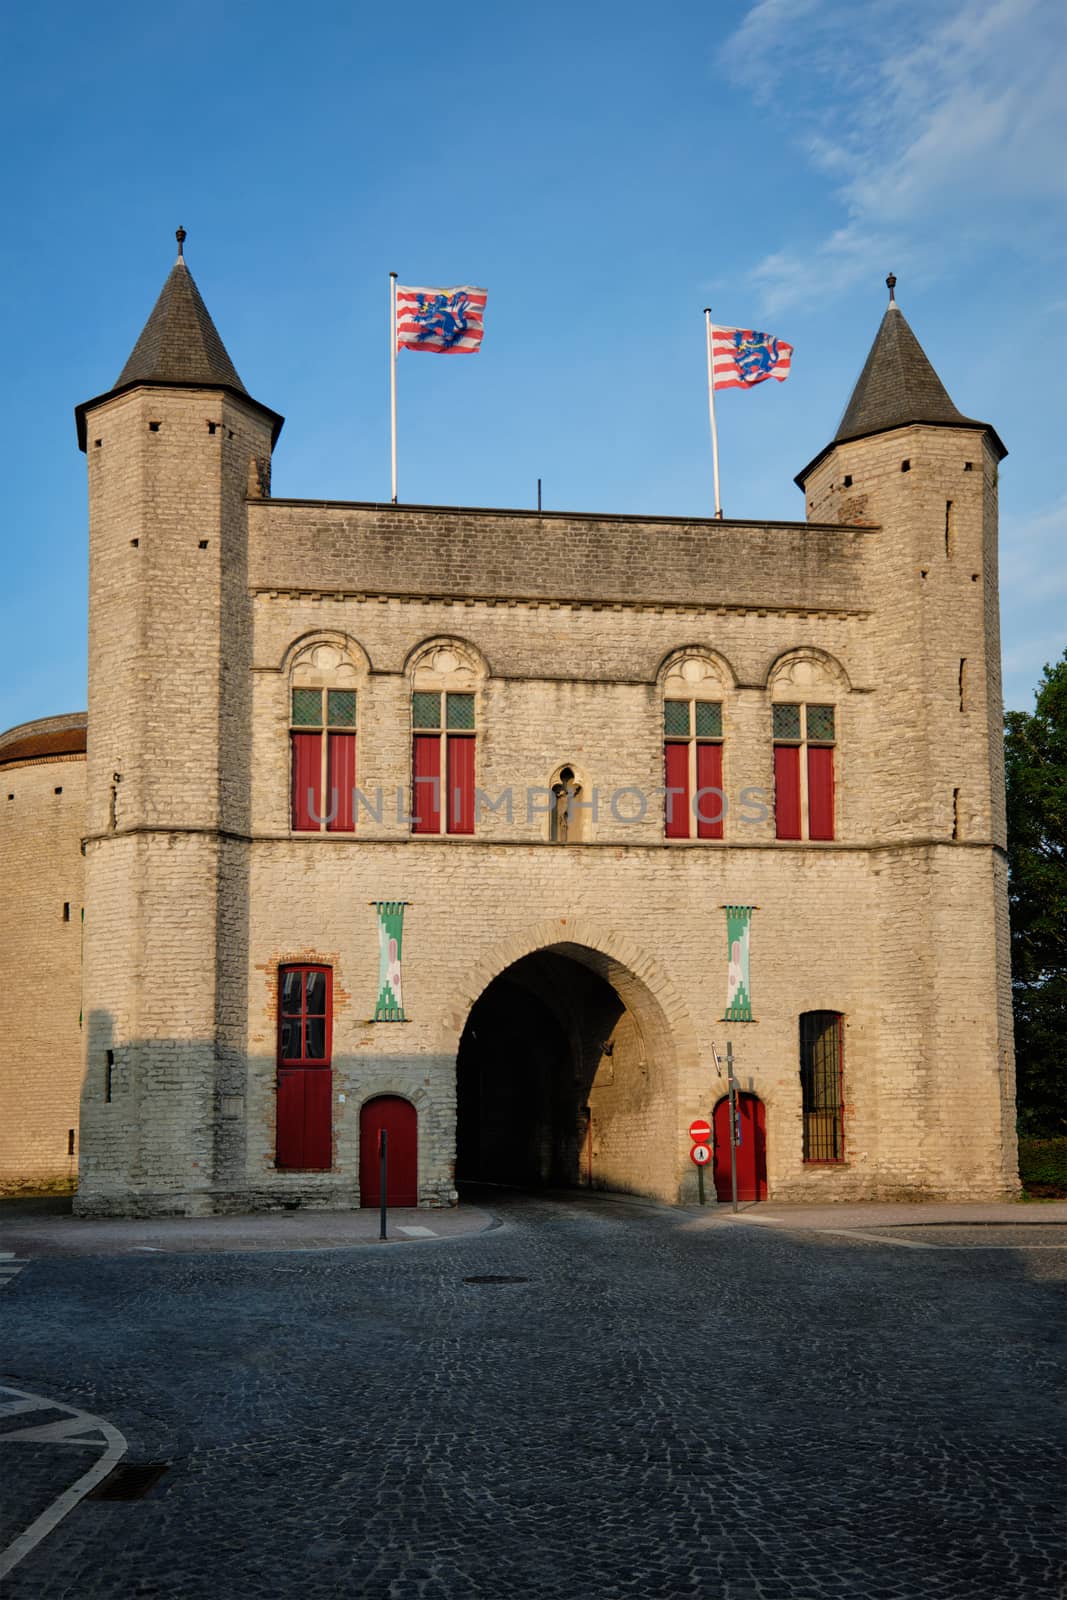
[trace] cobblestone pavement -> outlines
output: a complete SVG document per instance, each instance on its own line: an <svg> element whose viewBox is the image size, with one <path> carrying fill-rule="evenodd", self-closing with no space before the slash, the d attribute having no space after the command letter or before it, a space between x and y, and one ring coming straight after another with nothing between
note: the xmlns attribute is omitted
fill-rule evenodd
<svg viewBox="0 0 1067 1600"><path fill-rule="evenodd" d="M423 1247L33 1259L0 1300L2 1379L107 1418L129 1440L128 1460L171 1464L143 1500L85 1499L7 1579L4 1598L353 1596L379 1600L760 1600L857 1596L873 1600L1049 1600L1063 1593L1062 1495L1067 1449L1054 1406L1067 1251L1027 1249L1022 1223L995 1250L980 1226L922 1231L939 1249L894 1248L890 1241L751 1225L603 1198L499 1198L500 1228ZM0 1473L23 1471L14 1454L0 1445Z"/></svg>

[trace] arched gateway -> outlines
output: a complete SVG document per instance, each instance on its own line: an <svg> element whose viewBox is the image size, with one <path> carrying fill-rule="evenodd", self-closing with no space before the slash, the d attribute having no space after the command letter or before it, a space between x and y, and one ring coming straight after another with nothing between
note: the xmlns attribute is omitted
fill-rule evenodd
<svg viewBox="0 0 1067 1600"><path fill-rule="evenodd" d="M617 943L571 921L549 926L554 937L505 964L480 990L465 1019L457 1055L457 1180L535 1186L581 1186L637 1192L676 1201L685 1172L684 1130L679 1129L679 1088L696 1061L691 1026L668 983L644 959L628 951L632 966L609 948ZM559 933L583 934L598 945L560 937Z"/></svg>

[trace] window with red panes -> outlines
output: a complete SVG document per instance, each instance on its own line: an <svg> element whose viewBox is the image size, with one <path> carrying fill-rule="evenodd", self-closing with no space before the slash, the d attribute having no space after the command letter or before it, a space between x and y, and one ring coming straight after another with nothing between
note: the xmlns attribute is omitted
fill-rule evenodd
<svg viewBox="0 0 1067 1600"><path fill-rule="evenodd" d="M722 706L720 702L695 699L667 698L664 704L665 837L674 838L722 839L725 802L722 788L723 768Z"/></svg>
<svg viewBox="0 0 1067 1600"><path fill-rule="evenodd" d="M332 1022L332 971L328 966L296 965L281 967L278 977L278 1013L276 1166L289 1169L322 1170L332 1167L332 1072L331 1068Z"/></svg>
<svg viewBox="0 0 1067 1600"><path fill-rule="evenodd" d="M474 833L475 802L476 698L473 692L415 691L412 696L413 747L412 766L412 829L415 834L469 835Z"/></svg>
<svg viewBox="0 0 1067 1600"><path fill-rule="evenodd" d="M356 772L356 737L357 693L351 689L296 688L292 688L290 710L291 778L291 826L294 831L352 832L354 827Z"/></svg>
<svg viewBox="0 0 1067 1600"><path fill-rule="evenodd" d="M835 708L831 705L817 705L802 703L778 703L773 708L776 837L789 840L832 840L835 836Z"/></svg>

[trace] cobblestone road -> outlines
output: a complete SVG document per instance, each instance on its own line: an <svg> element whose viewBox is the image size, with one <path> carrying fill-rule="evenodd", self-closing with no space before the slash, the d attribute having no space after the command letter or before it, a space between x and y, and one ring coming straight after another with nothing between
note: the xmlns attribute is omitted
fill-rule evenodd
<svg viewBox="0 0 1067 1600"><path fill-rule="evenodd" d="M142 1501L85 1500L7 1579L4 1598L352 1596L381 1600L764 1600L856 1596L878 1600L1051 1600L1062 1593L1062 1495L1067 1453L1053 1404L1066 1252L1018 1249L1015 1229L997 1250L980 1228L936 1236L983 1249L903 1249L866 1240L720 1222L606 1199L553 1202L515 1198L497 1206L503 1226L465 1239L352 1251L35 1259L0 1300L2 1379L107 1417L130 1441L129 1460L172 1463ZM0 1474L19 1473L15 1445L0 1448Z"/></svg>

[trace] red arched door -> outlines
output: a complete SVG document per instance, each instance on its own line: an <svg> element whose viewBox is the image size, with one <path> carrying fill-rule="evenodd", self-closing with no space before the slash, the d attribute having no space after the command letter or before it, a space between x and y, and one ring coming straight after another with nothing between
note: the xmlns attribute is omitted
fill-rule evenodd
<svg viewBox="0 0 1067 1600"><path fill-rule="evenodd" d="M765 1200L767 1196L765 1115L763 1102L757 1097L746 1092L737 1095L738 1115L737 1178L738 1200L743 1201ZM729 1098L724 1096L715 1106L713 1116L714 1142L714 1177L717 1200L728 1202L732 1199L729 1114Z"/></svg>
<svg viewBox="0 0 1067 1600"><path fill-rule="evenodd" d="M387 1131L388 1187L387 1201L390 1206L415 1207L418 1203L417 1133L417 1111L412 1103L398 1096L380 1096L365 1103L360 1113L360 1185L361 1207L378 1207L381 1202L379 1129Z"/></svg>

